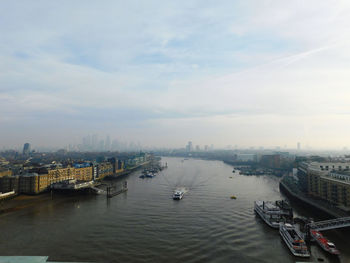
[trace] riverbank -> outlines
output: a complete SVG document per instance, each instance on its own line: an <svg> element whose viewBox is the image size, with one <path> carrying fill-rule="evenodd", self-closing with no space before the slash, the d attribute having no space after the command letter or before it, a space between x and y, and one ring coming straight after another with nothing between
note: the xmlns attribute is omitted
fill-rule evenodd
<svg viewBox="0 0 350 263"><path fill-rule="evenodd" d="M39 195L19 195L14 197L10 199L4 200L0 203L0 215L6 213L12 212L23 209L27 208L44 203L46 203L53 200L50 193L43 193Z"/></svg>
<svg viewBox="0 0 350 263"><path fill-rule="evenodd" d="M133 167L129 167L129 168L120 172L114 174L114 175L107 176L104 178L109 179L114 179L121 178L128 175L133 172L139 169L147 166L151 164L152 162L153 161L148 161L143 163L142 163L139 165Z"/></svg>
<svg viewBox="0 0 350 263"><path fill-rule="evenodd" d="M296 191L291 189L288 185L281 180L279 184L280 191L286 195L288 197L294 201L298 202L302 205L312 209L320 213L326 214L328 216L333 218L346 217L350 215L346 213L346 212L340 209L333 206L322 200L314 198L305 194L300 191Z"/></svg>
<svg viewBox="0 0 350 263"><path fill-rule="evenodd" d="M70 192L62 194L51 194L51 192L44 192L46 193L41 193L37 195L26 195L22 194L14 196L4 199L0 200L0 215L6 213L17 211L22 209L29 208L34 206L51 202L57 202L58 200L62 200L76 196L81 193L74 193ZM113 176L108 176L103 179L95 182L97 185L102 183L104 180L108 181L112 179L120 179L130 174L135 171L148 165L152 162L150 161L141 164L137 166L129 168Z"/></svg>

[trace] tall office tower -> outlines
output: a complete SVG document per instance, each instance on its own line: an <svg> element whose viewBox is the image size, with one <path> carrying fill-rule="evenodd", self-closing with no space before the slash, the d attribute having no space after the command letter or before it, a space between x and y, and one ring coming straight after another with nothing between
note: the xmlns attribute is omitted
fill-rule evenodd
<svg viewBox="0 0 350 263"><path fill-rule="evenodd" d="M104 140L100 140L98 146L96 150L101 151L105 151L105 144Z"/></svg>
<svg viewBox="0 0 350 263"><path fill-rule="evenodd" d="M25 143L23 149L23 155L29 155L29 154L31 150L31 148L30 143Z"/></svg>
<svg viewBox="0 0 350 263"><path fill-rule="evenodd" d="M110 151L111 149L111 143L110 136L108 135L106 136L105 145L105 151Z"/></svg>
<svg viewBox="0 0 350 263"><path fill-rule="evenodd" d="M111 150L114 151L119 150L119 143L115 138L112 142L111 146Z"/></svg>
<svg viewBox="0 0 350 263"><path fill-rule="evenodd" d="M95 134L93 136L92 134L91 147L92 145L92 150L96 150L98 147L98 136L99 135Z"/></svg>
<svg viewBox="0 0 350 263"><path fill-rule="evenodd" d="M301 149L301 145L299 141L297 144L297 150L299 151Z"/></svg>
<svg viewBox="0 0 350 263"><path fill-rule="evenodd" d="M190 152L193 151L193 145L191 141L189 141L186 147L186 151Z"/></svg>
<svg viewBox="0 0 350 263"><path fill-rule="evenodd" d="M86 151L91 150L91 136L89 135L85 137L83 137L82 147L83 151Z"/></svg>

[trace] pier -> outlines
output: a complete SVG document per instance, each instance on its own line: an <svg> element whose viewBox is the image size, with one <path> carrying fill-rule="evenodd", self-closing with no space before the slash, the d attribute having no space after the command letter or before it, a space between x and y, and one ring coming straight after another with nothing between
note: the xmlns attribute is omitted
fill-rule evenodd
<svg viewBox="0 0 350 263"><path fill-rule="evenodd" d="M0 199L4 199L9 197L15 195L15 191L14 190L9 192L3 193L0 192Z"/></svg>
<svg viewBox="0 0 350 263"><path fill-rule="evenodd" d="M350 226L350 217L342 217L344 218L339 218L335 219L320 221L316 222L312 222L307 225L308 228L311 229L319 231L322 231L334 229L348 227Z"/></svg>
<svg viewBox="0 0 350 263"><path fill-rule="evenodd" d="M118 190L117 191L116 186L108 186L107 189L107 198L111 198L124 192L128 191L127 182L128 181L125 181L122 187L123 188Z"/></svg>
<svg viewBox="0 0 350 263"><path fill-rule="evenodd" d="M51 189L56 190L79 190L93 187L94 185L94 181L82 182L81 180L80 182L74 179L70 179L72 180L68 180L57 183L55 183L51 185Z"/></svg>

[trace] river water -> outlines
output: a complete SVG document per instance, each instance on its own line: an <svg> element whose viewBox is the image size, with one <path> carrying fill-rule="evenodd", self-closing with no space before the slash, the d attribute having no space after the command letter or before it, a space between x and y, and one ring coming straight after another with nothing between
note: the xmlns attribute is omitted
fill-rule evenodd
<svg viewBox="0 0 350 263"><path fill-rule="evenodd" d="M293 262L301 260L292 256L280 237L277 230L269 228L253 211L253 200L275 200L283 198L279 191L278 178L265 176L244 176L232 172L232 167L219 161L173 158L163 158L162 163L167 162L169 167L152 179L139 179L140 170L123 179L128 181L129 191L107 200L105 196L80 196L70 197L54 196L54 200L37 206L1 215L0 220L0 255L48 255L50 260L102 262ZM341 262L350 262L350 254L346 251L350 244L345 231L328 231L327 236L331 237L342 253ZM313 257L307 261L317 261L320 257L326 262L339 262L339 260L328 256L316 246L312 244L311 249ZM187 192L181 201L171 200L173 191L180 188ZM307 211L294 207L297 213L306 216L313 216ZM235 195L237 200L230 199L230 195Z"/></svg>

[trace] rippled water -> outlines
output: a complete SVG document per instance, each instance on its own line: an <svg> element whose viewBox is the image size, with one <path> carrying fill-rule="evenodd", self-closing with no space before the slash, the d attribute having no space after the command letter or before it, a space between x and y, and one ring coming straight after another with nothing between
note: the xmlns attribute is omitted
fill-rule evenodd
<svg viewBox="0 0 350 263"><path fill-rule="evenodd" d="M128 192L107 200L105 196L86 196L67 198L56 196L54 201L31 208L0 216L0 255L49 255L51 260L87 261L94 262L271 262L294 262L299 260L292 256L280 238L277 230L271 229L254 214L253 203L256 199L275 200L282 198L279 191L277 178L264 176L244 176L232 173L232 167L221 162L190 159L185 161L179 158L163 158L161 162L167 162L169 167L154 178L150 179L138 179L140 171L126 178L129 188ZM174 201L171 197L174 189L184 188L187 192L181 201ZM344 249L349 246L348 239L340 233L332 233L333 238L343 241L339 248ZM326 261L337 261L324 255L316 246L311 246L314 258L322 257ZM342 256L345 263L349 258L346 253ZM237 199L231 200L230 195L235 195ZM300 214L308 211L297 210Z"/></svg>

